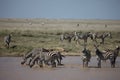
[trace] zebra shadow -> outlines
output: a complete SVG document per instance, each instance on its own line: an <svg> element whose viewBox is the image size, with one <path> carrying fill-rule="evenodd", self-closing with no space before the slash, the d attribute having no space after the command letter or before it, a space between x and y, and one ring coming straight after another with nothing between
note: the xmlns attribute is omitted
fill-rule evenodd
<svg viewBox="0 0 120 80"><path fill-rule="evenodd" d="M99 68L96 66L88 66L88 68Z"/></svg>
<svg viewBox="0 0 120 80"><path fill-rule="evenodd" d="M88 68L100 68L96 66L95 66L88 66ZM111 66L102 66L104 67L100 67L102 68L111 68ZM115 68L120 68L120 65L116 65Z"/></svg>
<svg viewBox="0 0 120 80"><path fill-rule="evenodd" d="M11 46L9 47L13 49L17 48L17 45L13 45Z"/></svg>

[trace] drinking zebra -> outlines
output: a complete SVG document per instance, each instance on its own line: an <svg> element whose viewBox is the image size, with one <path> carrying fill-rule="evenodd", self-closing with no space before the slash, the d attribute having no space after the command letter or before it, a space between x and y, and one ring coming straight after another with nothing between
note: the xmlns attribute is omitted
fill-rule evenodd
<svg viewBox="0 0 120 80"><path fill-rule="evenodd" d="M56 67L56 63L55 60L57 60L59 66L60 64L61 66L61 61L63 56L59 53L61 52L51 51L49 52L42 52L34 57L31 62L30 65L30 67L33 67L35 64L35 62L39 62L37 63L41 66L39 67L43 67L43 63L47 65L50 65L51 63L52 67Z"/></svg>
<svg viewBox="0 0 120 80"><path fill-rule="evenodd" d="M44 49L44 48L37 48L32 50L33 50L23 56L23 61L21 63L22 65L26 63L28 61L28 64L30 66L30 65L33 66L35 64L35 62L38 64L39 64L38 62L41 61L43 62L41 59L46 58L48 56L43 53L49 53L48 55L49 55L50 58L50 54L52 55L53 53L54 52L54 54L56 54L57 57L56 59L58 63L58 65L63 65L61 64L61 61L63 59L63 57L66 57L59 52L57 51L53 51L53 49L48 50L48 49ZM42 57L41 55L43 55ZM47 61L46 61L47 62ZM31 64L32 64L32 65ZM40 66L41 67L41 66Z"/></svg>
<svg viewBox="0 0 120 80"><path fill-rule="evenodd" d="M28 59L29 61L28 65L30 65L31 60L38 54L43 51L48 51L46 49L42 48L37 48L35 49L34 49L23 56L23 61L21 63L22 65L26 63L27 61Z"/></svg>

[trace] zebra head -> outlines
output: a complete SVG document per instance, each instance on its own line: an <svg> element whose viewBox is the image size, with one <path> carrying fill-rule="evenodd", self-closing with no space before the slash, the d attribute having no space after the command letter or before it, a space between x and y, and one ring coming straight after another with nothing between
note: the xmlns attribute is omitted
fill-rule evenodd
<svg viewBox="0 0 120 80"><path fill-rule="evenodd" d="M111 32L107 32L103 34L105 35L103 36L107 37L112 38L112 36Z"/></svg>

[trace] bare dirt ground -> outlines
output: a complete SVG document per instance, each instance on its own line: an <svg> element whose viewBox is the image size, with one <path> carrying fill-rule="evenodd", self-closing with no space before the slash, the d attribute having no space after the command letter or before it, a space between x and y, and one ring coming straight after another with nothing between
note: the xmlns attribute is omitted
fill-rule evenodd
<svg viewBox="0 0 120 80"><path fill-rule="evenodd" d="M34 68L29 68L28 66L24 65L22 66L20 63L22 59L23 58L17 57L1 57L0 60L0 80L119 80L120 78L119 73L120 75L120 57L117 58L116 68L110 68L110 66L109 61L105 62L102 62L102 68L97 68L97 62L95 57L92 57L91 62L89 64L89 68L83 68L82 66L82 62L80 56L66 56L68 57L64 58L62 64L63 62L64 66L59 66L56 68L52 68L48 67L40 68L37 66L32 67Z"/></svg>

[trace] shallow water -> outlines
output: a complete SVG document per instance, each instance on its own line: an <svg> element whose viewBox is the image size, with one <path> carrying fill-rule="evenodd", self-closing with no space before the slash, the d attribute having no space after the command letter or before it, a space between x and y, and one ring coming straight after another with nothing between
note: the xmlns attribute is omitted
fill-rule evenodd
<svg viewBox="0 0 120 80"><path fill-rule="evenodd" d="M83 68L82 66L82 62L80 57L78 56L67 56L67 57L63 59L62 63L65 65L61 66L56 67L58 68L54 68L48 67L40 68L37 66L32 67L34 68L30 68L26 65L21 65L20 63L22 59L23 58L17 57L0 57L0 80L119 80L120 78L120 57L117 58L116 67L117 68L111 68L109 62L110 61L102 62L102 68L97 68L97 62L95 57L92 57L91 62L89 64L89 68Z"/></svg>

